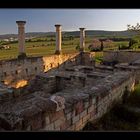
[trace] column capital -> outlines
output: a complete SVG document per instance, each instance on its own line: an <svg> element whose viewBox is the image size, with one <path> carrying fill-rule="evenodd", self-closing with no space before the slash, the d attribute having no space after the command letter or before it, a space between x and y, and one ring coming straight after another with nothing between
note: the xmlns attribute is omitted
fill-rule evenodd
<svg viewBox="0 0 140 140"><path fill-rule="evenodd" d="M61 30L61 26L63 25L57 24L55 26L57 31L60 31Z"/></svg>
<svg viewBox="0 0 140 140"><path fill-rule="evenodd" d="M84 30L86 29L84 28L78 28L83 31Z"/></svg>
<svg viewBox="0 0 140 140"><path fill-rule="evenodd" d="M17 21L15 22L19 25L25 25L26 23L26 21Z"/></svg>
<svg viewBox="0 0 140 140"><path fill-rule="evenodd" d="M56 23L55 27L61 27L63 25L57 24Z"/></svg>

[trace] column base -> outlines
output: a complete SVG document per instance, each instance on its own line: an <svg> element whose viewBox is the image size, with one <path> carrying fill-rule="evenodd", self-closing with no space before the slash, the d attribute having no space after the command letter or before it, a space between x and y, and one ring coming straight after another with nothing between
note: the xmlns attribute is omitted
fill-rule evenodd
<svg viewBox="0 0 140 140"><path fill-rule="evenodd" d="M57 50L56 49L55 54L59 55L63 53L62 52Z"/></svg>
<svg viewBox="0 0 140 140"><path fill-rule="evenodd" d="M18 59L23 59L27 57L26 53L21 53L18 55Z"/></svg>

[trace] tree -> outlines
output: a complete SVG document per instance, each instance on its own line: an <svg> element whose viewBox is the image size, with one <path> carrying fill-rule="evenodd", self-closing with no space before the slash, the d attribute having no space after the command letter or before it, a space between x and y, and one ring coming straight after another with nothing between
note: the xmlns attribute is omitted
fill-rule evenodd
<svg viewBox="0 0 140 140"><path fill-rule="evenodd" d="M101 51L103 51L104 46L103 45L103 41L101 41Z"/></svg>
<svg viewBox="0 0 140 140"><path fill-rule="evenodd" d="M132 31L136 32L140 34L140 24L138 22L135 26L133 25L128 24L127 27L128 31Z"/></svg>
<svg viewBox="0 0 140 140"><path fill-rule="evenodd" d="M135 49L139 47L140 43L140 25L138 22L135 26L133 25L128 24L127 26L127 30L130 31L137 33L137 36L136 36L131 39L130 39L129 43L129 47L134 48L135 48Z"/></svg>
<svg viewBox="0 0 140 140"><path fill-rule="evenodd" d="M80 45L78 43L75 49L79 51L80 49Z"/></svg>
<svg viewBox="0 0 140 140"><path fill-rule="evenodd" d="M134 39L130 39L129 43L129 47L132 47L133 45L138 43L139 42L137 38L132 38Z"/></svg>

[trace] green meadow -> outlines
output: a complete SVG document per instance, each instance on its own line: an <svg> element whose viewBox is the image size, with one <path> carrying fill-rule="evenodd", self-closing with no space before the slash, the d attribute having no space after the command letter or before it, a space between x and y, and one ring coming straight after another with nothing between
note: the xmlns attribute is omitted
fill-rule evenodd
<svg viewBox="0 0 140 140"><path fill-rule="evenodd" d="M53 55L55 51L55 37L46 38L39 38L33 39L25 43L26 51L27 56L44 56ZM68 37L62 39L62 53L66 54L69 53L75 53L79 51L77 49L76 51L76 46L80 46L79 45L80 40L79 37L74 37L71 39ZM18 42L16 43L8 43L7 45L11 46L11 49L7 50L0 50L0 59L6 59L17 58L18 54ZM93 41L94 37L87 36L85 42L86 46L85 47L85 51L91 51L88 48L89 45L92 44L92 39ZM114 47L108 49L117 49L118 47L118 45L123 44L128 45L128 43L129 42L125 41L113 42L114 43ZM102 53L97 53L97 59L101 57L102 57ZM107 49L109 48L104 48Z"/></svg>

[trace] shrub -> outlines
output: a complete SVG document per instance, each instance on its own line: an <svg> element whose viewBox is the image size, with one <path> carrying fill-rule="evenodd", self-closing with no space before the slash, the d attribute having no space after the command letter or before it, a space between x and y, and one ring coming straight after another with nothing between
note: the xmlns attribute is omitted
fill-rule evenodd
<svg viewBox="0 0 140 140"><path fill-rule="evenodd" d="M80 45L77 45L75 49L78 50L80 50Z"/></svg>

